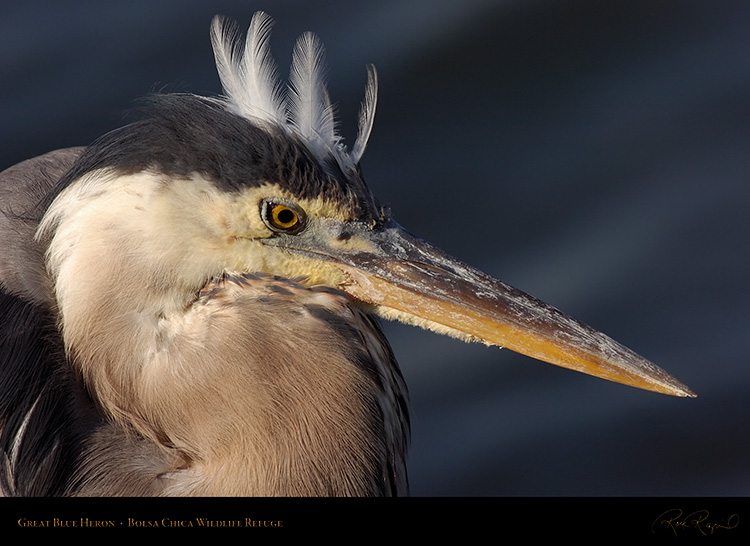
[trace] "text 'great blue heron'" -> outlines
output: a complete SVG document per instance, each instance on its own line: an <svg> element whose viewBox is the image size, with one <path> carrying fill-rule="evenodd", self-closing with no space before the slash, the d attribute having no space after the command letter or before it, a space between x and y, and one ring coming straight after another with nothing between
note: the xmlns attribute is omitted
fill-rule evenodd
<svg viewBox="0 0 750 546"><path fill-rule="evenodd" d="M396 495L408 494L405 461L409 432L407 390L391 350L375 317L395 319L451 336L504 347L544 361L636 387L679 396L693 396L693 392L659 368L600 333L545 304L454 259L400 227L370 193L358 167L372 127L376 101L376 72L370 68L357 137L350 150L342 144L322 77L322 47L313 34L303 34L296 44L288 86L281 87L268 48L271 18L257 12L243 44L234 25L216 17L212 27L213 46L225 97L209 98L188 94L164 94L148 98L137 121L104 136L87 148L59 150L9 168L0 175L0 312L0 488L5 495Z"/></svg>

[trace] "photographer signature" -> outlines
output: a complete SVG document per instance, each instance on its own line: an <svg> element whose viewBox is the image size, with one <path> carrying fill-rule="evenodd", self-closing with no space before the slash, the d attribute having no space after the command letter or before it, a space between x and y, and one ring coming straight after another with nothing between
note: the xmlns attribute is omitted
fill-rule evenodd
<svg viewBox="0 0 750 546"><path fill-rule="evenodd" d="M739 524L739 515L735 513L726 518L718 521L709 519L710 515L708 510L696 510L684 516L682 509L670 509L658 516L652 525L652 534L662 528L671 531L677 536L679 531L686 531L690 530L698 532L705 536L713 534L720 531L736 529Z"/></svg>

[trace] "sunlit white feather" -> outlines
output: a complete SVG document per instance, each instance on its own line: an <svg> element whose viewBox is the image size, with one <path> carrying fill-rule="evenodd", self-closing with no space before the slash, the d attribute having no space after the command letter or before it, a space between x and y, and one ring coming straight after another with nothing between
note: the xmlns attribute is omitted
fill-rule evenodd
<svg viewBox="0 0 750 546"><path fill-rule="evenodd" d="M257 12L252 20L242 49L238 29L234 24L218 16L213 20L211 34L218 71L230 111L254 121L274 124L299 137L320 162L333 157L344 171L355 170L364 152L373 124L377 92L377 79L374 67L368 66L368 80L359 120L358 134L351 152L347 151L337 130L334 112L325 83L325 62L324 47L313 33L305 33L297 40L292 59L289 81L285 87L280 84L276 65L269 52L268 41L273 21L265 12Z"/></svg>

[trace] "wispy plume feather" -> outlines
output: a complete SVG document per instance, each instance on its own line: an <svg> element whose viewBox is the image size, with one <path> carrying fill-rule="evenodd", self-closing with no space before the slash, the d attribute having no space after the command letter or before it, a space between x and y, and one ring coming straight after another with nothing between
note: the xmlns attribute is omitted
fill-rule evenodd
<svg viewBox="0 0 750 546"><path fill-rule="evenodd" d="M279 83L277 67L269 51L269 37L274 22L265 12L257 12L252 19L245 42L244 51L240 50L241 41L239 29L234 22L218 16L213 19L211 30L212 41L219 75L225 92L231 101L231 105L239 115L277 123L285 118L285 108L282 88Z"/></svg>
<svg viewBox="0 0 750 546"><path fill-rule="evenodd" d="M377 101L377 73L373 65L368 65L368 79L364 98L360 112L357 137L350 153L353 163L358 164L364 152L372 130Z"/></svg>
<svg viewBox="0 0 750 546"><path fill-rule="evenodd" d="M333 157L344 171L355 170L363 154L372 128L377 97L377 77L374 67L368 65L368 82L359 120L358 134L351 152L347 152L337 131L335 113L326 88L326 71L324 47L313 33L304 33L297 41L293 53L288 86L284 87L279 83L277 67L270 54L268 42L273 21L265 12L257 12L252 18L243 49L240 32L234 23L217 16L212 22L211 35L217 66L229 109L248 119L272 123L299 137L321 162Z"/></svg>
<svg viewBox="0 0 750 546"><path fill-rule="evenodd" d="M289 108L289 120L296 132L315 147L318 155L330 153L336 154L339 149L340 138L336 133L334 114L325 83L325 52L317 36L311 33L305 33L298 38L294 49L290 71L288 104Z"/></svg>

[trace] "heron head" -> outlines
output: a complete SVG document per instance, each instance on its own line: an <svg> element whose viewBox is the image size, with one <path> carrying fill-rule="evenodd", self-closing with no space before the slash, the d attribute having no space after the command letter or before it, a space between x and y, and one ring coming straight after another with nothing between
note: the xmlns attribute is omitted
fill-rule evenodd
<svg viewBox="0 0 750 546"><path fill-rule="evenodd" d="M406 231L380 206L362 179L359 163L371 130L375 109L377 80L374 69L370 69L357 138L349 151L335 129L335 121L322 76L322 48L312 34L302 35L295 48L289 84L285 91L279 84L267 44L271 20L263 13L255 15L243 47L233 26L218 18L213 23L213 43L225 96L216 100L192 95L162 95L148 100L142 119L108 135L92 146L65 179L41 226L40 237L49 239L49 260L64 323L85 321L68 302L106 295L109 301L139 301L133 312L162 317L185 307L209 281L224 272L262 272L297 280L306 285L325 285L349 295L352 302L388 319L396 319L445 334L507 348L544 361L636 387L679 396L693 396L690 390L658 367L595 330L532 297L465 264Z"/></svg>

